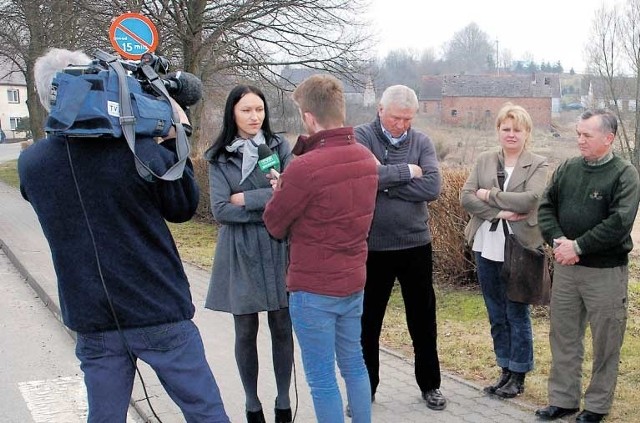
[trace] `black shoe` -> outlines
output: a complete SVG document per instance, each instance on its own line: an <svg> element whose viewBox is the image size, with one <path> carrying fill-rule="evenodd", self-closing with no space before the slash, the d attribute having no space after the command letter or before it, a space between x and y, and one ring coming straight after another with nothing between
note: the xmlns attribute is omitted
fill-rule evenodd
<svg viewBox="0 0 640 423"><path fill-rule="evenodd" d="M246 411L246 415L247 423L266 423L264 415L262 410L261 410L253 412L251 411Z"/></svg>
<svg viewBox="0 0 640 423"><path fill-rule="evenodd" d="M539 418L543 420L555 420L563 417L575 413L580 409L576 408L564 408L550 405L546 407L535 411L535 415Z"/></svg>
<svg viewBox="0 0 640 423"><path fill-rule="evenodd" d="M524 391L525 373L512 372L510 378L506 384L495 391L495 395L504 398L513 398L523 393Z"/></svg>
<svg viewBox="0 0 640 423"><path fill-rule="evenodd" d="M427 407L433 410L445 410L447 402L445 398L439 389L433 389L423 392L422 393L422 397L426 402Z"/></svg>
<svg viewBox="0 0 640 423"><path fill-rule="evenodd" d="M292 412L291 408L286 409L282 409L274 408L275 418L275 423L291 423L292 421Z"/></svg>
<svg viewBox="0 0 640 423"><path fill-rule="evenodd" d="M490 394L495 394L496 390L502 387L508 382L511 375L511 371L506 368L502 368L502 371L500 376L498 380L492 385L488 386L483 389L484 392Z"/></svg>
<svg viewBox="0 0 640 423"><path fill-rule="evenodd" d="M607 415L593 412L587 410L583 410L576 418L576 423L583 422L601 422L604 418Z"/></svg>

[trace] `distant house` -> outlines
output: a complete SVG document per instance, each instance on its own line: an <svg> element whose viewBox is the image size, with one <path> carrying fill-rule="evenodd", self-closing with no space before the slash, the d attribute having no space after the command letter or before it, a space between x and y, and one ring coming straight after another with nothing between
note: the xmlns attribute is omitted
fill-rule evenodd
<svg viewBox="0 0 640 423"><path fill-rule="evenodd" d="M613 97L609 84L601 78L593 76L585 76L582 81L582 92L588 93L581 96L581 102L583 107L588 108L606 108L613 109ZM612 81L613 89L617 98L618 106L623 112L635 112L637 107L636 102L636 96L637 82L636 78L624 77L617 77Z"/></svg>
<svg viewBox="0 0 640 423"><path fill-rule="evenodd" d="M551 126L552 112L560 111L560 84L558 74L535 74L533 75L457 75L427 76L423 77L419 98L422 112L437 119L442 123L453 125L478 126L486 127L493 125L498 110L508 101L522 106L529 112L536 126Z"/></svg>
<svg viewBox="0 0 640 423"><path fill-rule="evenodd" d="M27 99L27 86L23 74L12 67L9 62L0 63L0 127L8 139L25 137L25 133L16 131L18 124L21 118L28 116Z"/></svg>
<svg viewBox="0 0 640 423"><path fill-rule="evenodd" d="M355 104L365 106L365 107L374 105L376 102L376 96L373 81L370 76L362 75L355 75L350 79L338 74L331 73L342 82L345 95L345 101L350 104ZM306 68L299 68L285 67L280 75L283 82L283 86L288 89L293 89L308 77L315 74L322 73L331 74L329 72Z"/></svg>

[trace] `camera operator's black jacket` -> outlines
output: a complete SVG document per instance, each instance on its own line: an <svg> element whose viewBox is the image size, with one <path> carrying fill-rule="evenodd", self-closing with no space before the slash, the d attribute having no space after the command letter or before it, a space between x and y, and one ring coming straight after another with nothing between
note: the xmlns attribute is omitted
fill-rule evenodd
<svg viewBox="0 0 640 423"><path fill-rule="evenodd" d="M106 287L122 328L139 327L190 319L194 313L188 282L174 242L165 221L182 222L191 219L198 205L199 193L190 161L181 179L173 182L160 181L148 182L141 178L135 169L134 158L124 139L102 138L68 138L61 136L51 136L35 143L21 154L18 164L22 195L34 208L50 246L58 283L62 316L65 324L74 331L89 332L117 329L100 277L96 251ZM152 138L136 139L137 154L160 175L176 161L175 144L172 140L158 145ZM76 190L76 181L81 197ZM91 231L95 240L93 245Z"/></svg>

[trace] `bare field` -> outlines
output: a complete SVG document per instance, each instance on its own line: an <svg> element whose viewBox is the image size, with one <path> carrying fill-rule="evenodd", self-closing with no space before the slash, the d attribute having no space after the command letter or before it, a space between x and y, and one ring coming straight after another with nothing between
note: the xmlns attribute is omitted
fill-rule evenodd
<svg viewBox="0 0 640 423"><path fill-rule="evenodd" d="M492 128L488 129L481 129L445 126L436 124L419 114L414 121L414 127L427 133L436 144L442 164L448 166L472 166L478 154L489 149L497 148L498 142L496 131ZM563 112L556 117L553 122L554 131L560 136L554 137L550 128L534 128L532 143L529 148L534 152L547 157L553 169L564 160L578 154L575 139L575 123L578 116L578 112Z"/></svg>

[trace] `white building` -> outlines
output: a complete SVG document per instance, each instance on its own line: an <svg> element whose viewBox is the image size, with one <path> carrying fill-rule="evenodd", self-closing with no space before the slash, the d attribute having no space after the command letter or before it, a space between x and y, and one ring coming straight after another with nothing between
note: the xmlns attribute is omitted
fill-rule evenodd
<svg viewBox="0 0 640 423"><path fill-rule="evenodd" d="M25 132L20 132L16 130L19 120L29 115L26 101L27 99L27 88L23 73L12 68L10 63L5 62L0 64L0 128L5 134L7 139L20 138L26 137Z"/></svg>

